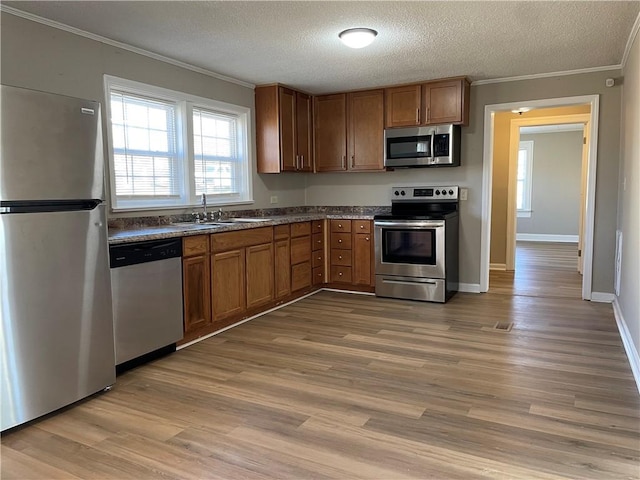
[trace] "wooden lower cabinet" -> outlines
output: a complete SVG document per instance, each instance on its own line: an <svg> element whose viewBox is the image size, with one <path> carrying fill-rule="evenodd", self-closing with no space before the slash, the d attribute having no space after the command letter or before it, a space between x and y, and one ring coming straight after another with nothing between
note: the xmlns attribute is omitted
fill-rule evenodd
<svg viewBox="0 0 640 480"><path fill-rule="evenodd" d="M312 286L312 274L311 259L312 247L311 245L312 239L310 222L299 222L291 225L291 238L290 242L291 246L291 292L295 292Z"/></svg>
<svg viewBox="0 0 640 480"><path fill-rule="evenodd" d="M352 287L363 287L368 290L372 289L375 281L373 264L374 256L371 220L332 220L330 236L330 282L345 288Z"/></svg>
<svg viewBox="0 0 640 480"><path fill-rule="evenodd" d="M291 255L290 240L288 237L283 239L275 240L274 245L274 264L275 298L278 299L288 296L291 292Z"/></svg>
<svg viewBox="0 0 640 480"><path fill-rule="evenodd" d="M246 307L246 301L245 280L246 276L245 263L246 254L244 248L213 254L211 258L212 284L212 294L213 320L216 322L232 316L238 315L245 311Z"/></svg>
<svg viewBox="0 0 640 480"><path fill-rule="evenodd" d="M199 252L193 256L183 257L182 263L183 285L183 300L184 332L187 333L206 327L211 324L210 287L210 260L205 235L205 247L204 252ZM187 237L183 240L183 253L188 254L188 246L184 246L186 243L193 244L194 237Z"/></svg>
<svg viewBox="0 0 640 480"><path fill-rule="evenodd" d="M273 243L269 243L255 246L247 247L246 252L246 300L247 308L254 308L268 303L274 299L274 248Z"/></svg>

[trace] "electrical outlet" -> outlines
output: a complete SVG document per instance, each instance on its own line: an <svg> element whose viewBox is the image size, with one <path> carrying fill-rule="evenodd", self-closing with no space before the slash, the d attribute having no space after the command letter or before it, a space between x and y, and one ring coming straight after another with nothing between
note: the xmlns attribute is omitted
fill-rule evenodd
<svg viewBox="0 0 640 480"><path fill-rule="evenodd" d="M468 197L468 189L466 188L461 188L460 191L460 200L462 201L466 201Z"/></svg>
<svg viewBox="0 0 640 480"><path fill-rule="evenodd" d="M270 203L273 204L277 204L278 202L278 197L276 196L271 196L270 199Z"/></svg>

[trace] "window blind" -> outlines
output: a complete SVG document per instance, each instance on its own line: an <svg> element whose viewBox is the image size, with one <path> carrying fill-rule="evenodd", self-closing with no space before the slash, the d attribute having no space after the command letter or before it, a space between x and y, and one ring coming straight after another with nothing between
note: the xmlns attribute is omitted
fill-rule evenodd
<svg viewBox="0 0 640 480"><path fill-rule="evenodd" d="M193 112L194 169L196 195L204 194L239 194L242 189L242 163L243 159L239 157L237 135L237 117L233 115L194 107Z"/></svg>
<svg viewBox="0 0 640 480"><path fill-rule="evenodd" d="M174 103L137 95L112 89L110 97L115 187L116 196L123 199L132 198L166 199L180 197L181 185L180 175L181 169L177 143L176 107Z"/></svg>

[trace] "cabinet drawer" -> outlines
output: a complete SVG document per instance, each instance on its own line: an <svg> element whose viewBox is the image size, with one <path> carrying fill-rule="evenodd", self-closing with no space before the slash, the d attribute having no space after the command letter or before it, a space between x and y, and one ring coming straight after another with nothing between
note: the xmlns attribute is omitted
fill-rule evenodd
<svg viewBox="0 0 640 480"><path fill-rule="evenodd" d="M322 233L324 230L324 221L322 220L316 220L311 222L312 224L312 233Z"/></svg>
<svg viewBox="0 0 640 480"><path fill-rule="evenodd" d="M324 283L324 266L320 267L313 268L313 275L312 285L316 285Z"/></svg>
<svg viewBox="0 0 640 480"><path fill-rule="evenodd" d="M322 251L317 251L312 253L312 266L315 268L322 266L324 266L324 252Z"/></svg>
<svg viewBox="0 0 640 480"><path fill-rule="evenodd" d="M311 286L311 266L310 262L304 262L291 267L292 276L291 274L291 290L294 291Z"/></svg>
<svg viewBox="0 0 640 480"><path fill-rule="evenodd" d="M291 237L297 237L311 234L311 227L310 222L299 222L291 224Z"/></svg>
<svg viewBox="0 0 640 480"><path fill-rule="evenodd" d="M331 266L331 282L340 283L351 283L352 276L352 272L351 267L343 266Z"/></svg>
<svg viewBox="0 0 640 480"><path fill-rule="evenodd" d="M260 228L253 228L240 231L236 231L211 234L211 248L212 252L217 252L230 250L255 245L273 242L273 227L262 227Z"/></svg>
<svg viewBox="0 0 640 480"><path fill-rule="evenodd" d="M204 254L208 252L208 235L197 235L199 236L183 237L183 257L186 257Z"/></svg>
<svg viewBox="0 0 640 480"><path fill-rule="evenodd" d="M350 266L352 265L352 250L332 249L331 252L331 265Z"/></svg>
<svg viewBox="0 0 640 480"><path fill-rule="evenodd" d="M289 238L290 234L290 227L289 223L284 225L278 225L274 227L274 239L277 240L288 238Z"/></svg>
<svg viewBox="0 0 640 480"><path fill-rule="evenodd" d="M351 233L331 233L331 248L347 249L351 249Z"/></svg>
<svg viewBox="0 0 640 480"><path fill-rule="evenodd" d="M317 233L312 235L312 250L314 251L319 250L323 250L324 248L324 234L322 233Z"/></svg>
<svg viewBox="0 0 640 480"><path fill-rule="evenodd" d="M302 262L306 262L310 261L311 257L311 253L310 236L291 238L291 264L294 265Z"/></svg>
<svg viewBox="0 0 640 480"><path fill-rule="evenodd" d="M354 220L353 223L353 231L356 233L371 233L371 222L368 220Z"/></svg>
<svg viewBox="0 0 640 480"><path fill-rule="evenodd" d="M351 220L331 220L331 232L351 232Z"/></svg>

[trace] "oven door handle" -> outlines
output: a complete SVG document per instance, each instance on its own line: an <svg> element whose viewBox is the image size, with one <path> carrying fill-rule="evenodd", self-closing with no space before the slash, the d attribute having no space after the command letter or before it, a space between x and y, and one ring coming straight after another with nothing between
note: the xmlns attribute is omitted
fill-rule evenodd
<svg viewBox="0 0 640 480"><path fill-rule="evenodd" d="M374 220L374 227L381 227L404 228L443 228L445 225L444 220L416 220L398 221L394 221Z"/></svg>

